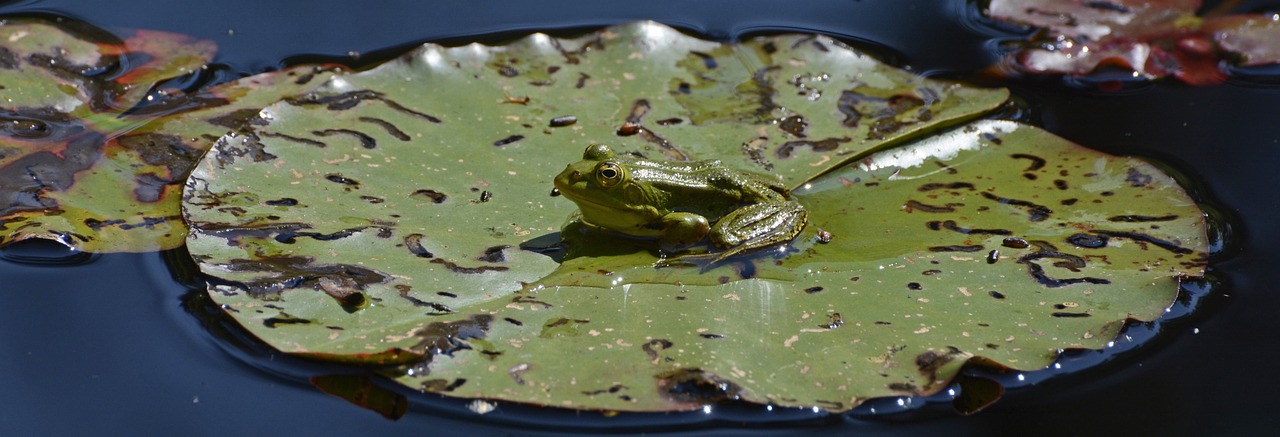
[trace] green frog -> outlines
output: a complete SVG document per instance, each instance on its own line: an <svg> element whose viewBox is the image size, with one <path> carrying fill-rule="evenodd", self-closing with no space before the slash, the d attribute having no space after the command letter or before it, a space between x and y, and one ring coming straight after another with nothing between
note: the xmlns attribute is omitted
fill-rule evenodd
<svg viewBox="0 0 1280 437"><path fill-rule="evenodd" d="M717 160L695 161L657 161L615 154L607 145L592 145L586 148L581 161L571 164L554 179L556 189L580 208L580 223L639 239L657 240L664 253L685 249L707 239L720 252L707 254L710 259L704 269L739 253L791 241L807 224L807 213L784 186L763 176L731 169Z"/></svg>

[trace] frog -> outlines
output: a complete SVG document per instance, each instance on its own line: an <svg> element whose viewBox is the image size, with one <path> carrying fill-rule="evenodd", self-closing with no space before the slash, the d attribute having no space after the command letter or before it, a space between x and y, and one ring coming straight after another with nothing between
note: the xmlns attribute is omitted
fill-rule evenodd
<svg viewBox="0 0 1280 437"><path fill-rule="evenodd" d="M705 261L704 270L733 256L787 243L801 233L808 221L807 211L779 181L760 174L734 169L717 160L686 161L653 160L633 155L620 155L604 144L592 144L586 148L580 161L570 164L552 180L556 190L580 209L576 221L590 228L602 229L627 238L658 242L664 265L674 265L700 257ZM703 242L708 242L715 249L704 254L667 255L685 252Z"/></svg>

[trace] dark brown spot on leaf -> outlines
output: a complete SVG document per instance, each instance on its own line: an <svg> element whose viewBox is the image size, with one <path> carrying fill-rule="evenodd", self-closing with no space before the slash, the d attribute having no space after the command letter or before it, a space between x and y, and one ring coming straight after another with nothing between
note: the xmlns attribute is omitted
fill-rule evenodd
<svg viewBox="0 0 1280 437"><path fill-rule="evenodd" d="M1005 238L1002 242L1002 246L1013 248L1025 248L1029 247L1029 243L1025 240L1021 238L1014 237Z"/></svg>
<svg viewBox="0 0 1280 437"><path fill-rule="evenodd" d="M265 201L264 204L274 206L295 206L299 203L296 199L290 198L280 198L282 199L271 200Z"/></svg>
<svg viewBox="0 0 1280 437"><path fill-rule="evenodd" d="M422 241L425 236L422 234L415 233L407 235L404 239L404 243L409 252L418 257L423 258L432 258L435 256L423 246Z"/></svg>
<svg viewBox="0 0 1280 437"><path fill-rule="evenodd" d="M423 382L421 386L423 390L431 392L450 392L455 390L467 382L467 379L463 378L457 378L450 382L444 379L431 379Z"/></svg>
<svg viewBox="0 0 1280 437"><path fill-rule="evenodd" d="M261 110L252 108L245 108L236 110L217 116L206 119L209 123L232 130L238 130L251 124L260 125L264 125L267 123L259 117Z"/></svg>
<svg viewBox="0 0 1280 437"><path fill-rule="evenodd" d="M439 204L445 202L448 196L443 193L429 189L419 189L410 194L411 197L424 197L430 199L434 203Z"/></svg>
<svg viewBox="0 0 1280 437"><path fill-rule="evenodd" d="M1175 243L1152 236L1135 232L1100 230L1091 230L1090 233L1115 238L1122 238L1132 240L1141 243L1150 243L1169 251L1178 254L1186 254L1193 253L1194 250L1183 247Z"/></svg>
<svg viewBox="0 0 1280 437"><path fill-rule="evenodd" d="M366 100L373 100L380 101L392 109L410 115L420 118L433 123L442 123L439 118L407 108L392 100L387 98L381 93L369 90L356 90L334 95L323 95L316 93L310 93L303 96L284 99L287 103L297 106L324 105L328 110L347 110Z"/></svg>
<svg viewBox="0 0 1280 437"><path fill-rule="evenodd" d="M463 274L477 274L492 271L506 271L510 269L505 266L490 266L464 267L460 266L453 262L439 258L434 258L429 262L442 265L452 272Z"/></svg>
<svg viewBox="0 0 1280 437"><path fill-rule="evenodd" d="M674 402L701 405L739 399L741 388L735 383L710 372L695 368L681 368L656 375L656 382L660 393L666 398Z"/></svg>
<svg viewBox="0 0 1280 437"><path fill-rule="evenodd" d="M1080 233L1076 233L1066 238L1066 242L1079 247L1090 248L1099 248L1106 247L1109 239L1104 235L1095 235Z"/></svg>
<svg viewBox="0 0 1280 437"><path fill-rule="evenodd" d="M374 149L377 145L376 140L370 136L361 132L349 129L327 129L325 130L312 131L312 134L317 136L326 137L339 134L345 134L356 138L364 149Z"/></svg>
<svg viewBox="0 0 1280 437"><path fill-rule="evenodd" d="M674 343L666 339L654 339L642 345L642 349L646 354L650 361L656 364L659 360L659 352L672 347Z"/></svg>
<svg viewBox="0 0 1280 437"><path fill-rule="evenodd" d="M1001 229L990 229L966 228L958 226L956 222L952 220L947 220L943 221L932 221L925 223L930 229L935 230L946 229L964 234L993 235L1010 235L1012 231Z"/></svg>
<svg viewBox="0 0 1280 437"><path fill-rule="evenodd" d="M358 120L364 122L374 124L384 129L389 134L401 141L410 141L411 137L393 124L387 121L377 118L365 116L358 117Z"/></svg>
<svg viewBox="0 0 1280 437"><path fill-rule="evenodd" d="M1114 222L1154 222L1171 221L1177 219L1178 215L1151 216L1139 215L1121 215L1117 216L1109 217L1108 220Z"/></svg>
<svg viewBox="0 0 1280 437"><path fill-rule="evenodd" d="M803 116L799 115L792 115L781 120L777 123L780 129L798 138L805 138L808 125Z"/></svg>
<svg viewBox="0 0 1280 437"><path fill-rule="evenodd" d="M1127 170L1126 182L1129 182L1132 187L1144 187L1152 183L1154 179L1150 175L1143 173L1137 169L1132 167Z"/></svg>
<svg viewBox="0 0 1280 437"><path fill-rule="evenodd" d="M983 250L985 247L978 245L951 245L949 246L933 246L928 248L929 251L934 252L977 252Z"/></svg>
<svg viewBox="0 0 1280 437"><path fill-rule="evenodd" d="M834 150L838 148L840 144L849 142L852 138L846 137L830 138L817 141L805 140L789 141L780 146L775 152L776 156L783 159L790 158L794 153L796 149L803 147L809 147L815 152L821 152Z"/></svg>
<svg viewBox="0 0 1280 437"><path fill-rule="evenodd" d="M1019 159L1025 159L1031 161L1029 165L1023 170L1027 172L1034 171L1043 168L1046 163L1046 160L1040 157L1034 155L1018 153L1010 155L1012 158Z"/></svg>
<svg viewBox="0 0 1280 437"><path fill-rule="evenodd" d="M1047 219L1052 212L1052 210L1048 208L1028 201L1001 197L986 191L981 193L985 198L996 201L1002 204L1011 205L1026 208L1031 222L1038 222Z"/></svg>
<svg viewBox="0 0 1280 437"><path fill-rule="evenodd" d="M524 135L520 135L512 135L502 139L498 140L493 143L494 146L504 146L521 140L525 138Z"/></svg>
<svg viewBox="0 0 1280 437"><path fill-rule="evenodd" d="M353 179L347 178L339 174L330 174L325 176L325 179L340 184L355 187L359 187L359 182Z"/></svg>
<svg viewBox="0 0 1280 437"><path fill-rule="evenodd" d="M1029 274L1039 283L1050 288L1057 288L1080 283L1099 284L1108 284L1112 282L1102 278L1087 277L1067 278L1061 279L1050 277L1036 261L1043 259L1056 259L1060 261L1052 263L1054 267L1062 268L1073 272L1077 272L1086 266L1085 260L1078 256L1060 252L1042 247L1039 251L1020 257L1017 262L1027 266Z"/></svg>
<svg viewBox="0 0 1280 437"><path fill-rule="evenodd" d="M269 328L275 328L281 325L308 324L314 323L311 320L293 317L285 313L281 312L279 316L268 318L263 320L264 325Z"/></svg>
<svg viewBox="0 0 1280 437"><path fill-rule="evenodd" d="M953 182L951 183L929 183L923 184L916 190L923 192L941 189L967 189L971 191L976 188L973 184L965 182Z"/></svg>
<svg viewBox="0 0 1280 437"><path fill-rule="evenodd" d="M472 349L465 340L485 338L494 316L486 314L477 314L465 319L447 322L432 322L414 334L423 339L410 349L420 351L427 355L426 362L430 361L432 356L439 355L451 356L455 352L459 350Z"/></svg>
<svg viewBox="0 0 1280 437"><path fill-rule="evenodd" d="M508 245L500 245L494 246L485 249L484 253L476 259L483 262L489 262L494 263L506 261L504 250L513 246Z"/></svg>
<svg viewBox="0 0 1280 437"><path fill-rule="evenodd" d="M913 200L907 200L904 211L909 212L919 211L929 213L951 213L956 211L955 207L964 205L961 203L950 203L940 206L927 204Z"/></svg>
<svg viewBox="0 0 1280 437"><path fill-rule="evenodd" d="M359 266L347 264L318 264L311 256L260 256L254 259L236 259L227 265L231 271L274 272L273 276L232 283L247 291L252 296L258 298L275 295L286 289L312 288L319 291L321 278L328 278L353 289L362 291L370 284L386 282L389 277L377 271Z"/></svg>

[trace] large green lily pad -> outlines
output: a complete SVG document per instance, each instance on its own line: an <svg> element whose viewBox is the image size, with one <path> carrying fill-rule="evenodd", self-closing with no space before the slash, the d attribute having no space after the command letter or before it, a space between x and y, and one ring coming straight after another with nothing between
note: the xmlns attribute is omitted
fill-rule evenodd
<svg viewBox="0 0 1280 437"><path fill-rule="evenodd" d="M54 240L83 252L142 252L174 248L184 243L187 230L180 216L179 200L182 184L192 167L217 138L249 121L262 107L287 95L304 92L324 82L330 73L327 68L308 66L261 74L186 94L170 89L151 89L160 81L196 71L214 54L214 44L180 35L142 30L118 43L88 41L39 21L0 24L0 38L10 43L0 49L0 120L5 123L0 135L0 196L4 201L0 216L0 245L33 238ZM129 112L145 98L152 102L144 111Z"/></svg>
<svg viewBox="0 0 1280 437"><path fill-rule="evenodd" d="M926 80L884 67L828 38L796 35L757 38L737 45L700 41L653 23L634 23L568 41L536 34L506 46L425 47L369 72L336 76L317 92L269 106L251 129L221 139L188 179L183 210L193 229L187 247L211 281L210 295L251 332L287 354L376 365L405 386L456 396L500 399L577 408L652 411L693 409L722 398L844 411L872 397L932 393L944 387L971 358L1026 370L1046 366L1063 347L1100 347L1130 318L1151 320L1174 299L1180 277L1202 273L1206 245L1201 212L1169 176L1140 160L1107 156L1015 122L977 121L944 133L940 125L967 120L1002 103L1007 93ZM696 267L655 269L652 251L603 237L563 264L546 254L576 206L550 194L552 177L592 142L611 142L616 150L658 158L721 159L727 165L774 174L793 185L812 222L786 254L728 263L702 272Z"/></svg>

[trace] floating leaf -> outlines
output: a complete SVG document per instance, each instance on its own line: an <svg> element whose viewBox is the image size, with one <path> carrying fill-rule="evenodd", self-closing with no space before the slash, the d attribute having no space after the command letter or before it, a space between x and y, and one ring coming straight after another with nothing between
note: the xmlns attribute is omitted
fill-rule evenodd
<svg viewBox="0 0 1280 437"><path fill-rule="evenodd" d="M1276 15L1228 15L1202 18L1194 15L1202 3L1198 0L1115 0L1111 1L993 0L988 6L988 14L993 18L1036 26L1048 30L1037 36L1036 46L1022 50L1017 56L1016 66L1027 72L1084 75L1111 64L1131 69L1139 76L1150 79L1172 75L1185 82L1195 85L1220 83L1224 76L1218 66L1220 58L1242 58L1241 65L1260 65L1280 62L1280 33Z"/></svg>
<svg viewBox="0 0 1280 437"><path fill-rule="evenodd" d="M1201 4L1201 0L1117 0L1107 1L1085 0L992 0L987 7L988 13L995 18L1017 22L1048 29L1055 35L1065 35L1084 38L1088 41L1097 41L1145 32L1177 22L1195 18L1195 13Z"/></svg>
<svg viewBox="0 0 1280 437"><path fill-rule="evenodd" d="M313 66L300 66L281 71L263 73L210 88L183 98L189 104L183 112L155 119L129 132L109 140L101 149L104 158L91 168L76 175L76 184L62 191L51 193L46 197L58 201L62 213L34 218L20 231L28 235L40 236L42 232L58 234L69 231L81 250L97 252L135 252L169 249L184 244L187 229L180 216L181 185L197 161L219 136L244 125L254 119L261 108L285 96L306 92L324 82L332 73L329 69Z"/></svg>
<svg viewBox="0 0 1280 437"><path fill-rule="evenodd" d="M536 34L507 46L425 47L369 72L336 76L319 91L264 108L260 125L220 140L188 179L183 208L193 230L187 245L204 273L216 277L209 294L248 330L286 353L320 359L398 367L387 373L409 387L450 395L607 410L686 410L727 398L844 411L871 397L935 393L972 357L1026 370L1046 366L1063 347L1097 347L1114 337L1127 318L1153 319L1173 300L1181 276L1201 273L1205 247L1202 214L1169 177L1147 163L1090 151L1031 127L1005 122L980 122L881 152L868 151L936 132L939 121L965 119L1001 104L1005 92L972 90L892 71L826 38L792 35L758 38L736 45L699 41L653 23L636 23L567 41ZM702 273L696 268L655 268L652 251L606 239L564 264L542 253L555 250L561 228L576 207L568 200L548 196L552 177L593 142L607 141L618 150L659 158L722 159L726 165L760 171L770 163L810 212L810 225L786 253L730 262ZM786 144L804 138L850 138L830 148ZM795 93L776 92L780 82L792 81Z"/></svg>
<svg viewBox="0 0 1280 437"><path fill-rule="evenodd" d="M1280 14L1268 15L1245 15L1225 17L1213 20L1205 25L1214 30L1213 37L1220 48L1239 56L1240 60L1239 64L1245 66L1267 65L1280 63Z"/></svg>
<svg viewBox="0 0 1280 437"><path fill-rule="evenodd" d="M0 24L0 36L7 44L0 48L0 81L5 99L2 107L7 116L32 111L51 111L82 120L86 124L108 135L130 128L139 123L120 120L117 116L141 102L153 85L162 80L194 72L203 66L213 55L215 47L211 41L195 40L188 36L164 32L141 30L120 42L84 40L59 28L41 22L17 20ZM12 139L34 141L31 136L19 136Z"/></svg>
<svg viewBox="0 0 1280 437"><path fill-rule="evenodd" d="M138 252L175 248L183 243L187 229L180 219L178 200L182 182L197 160L218 137L242 125L266 105L292 93L301 93L325 81L329 72L312 67L298 67L284 71L262 74L184 95L178 90L158 90L164 101L152 103L142 111L125 115L158 81L194 71L212 57L213 43L161 32L140 31L120 44L84 42L51 26L35 23L0 25L0 37L14 43L0 51L0 85L10 100L0 107L0 119L6 122L0 143L0 192L7 204L0 212L0 241L6 244L31 238L52 239L79 250L91 252Z"/></svg>

